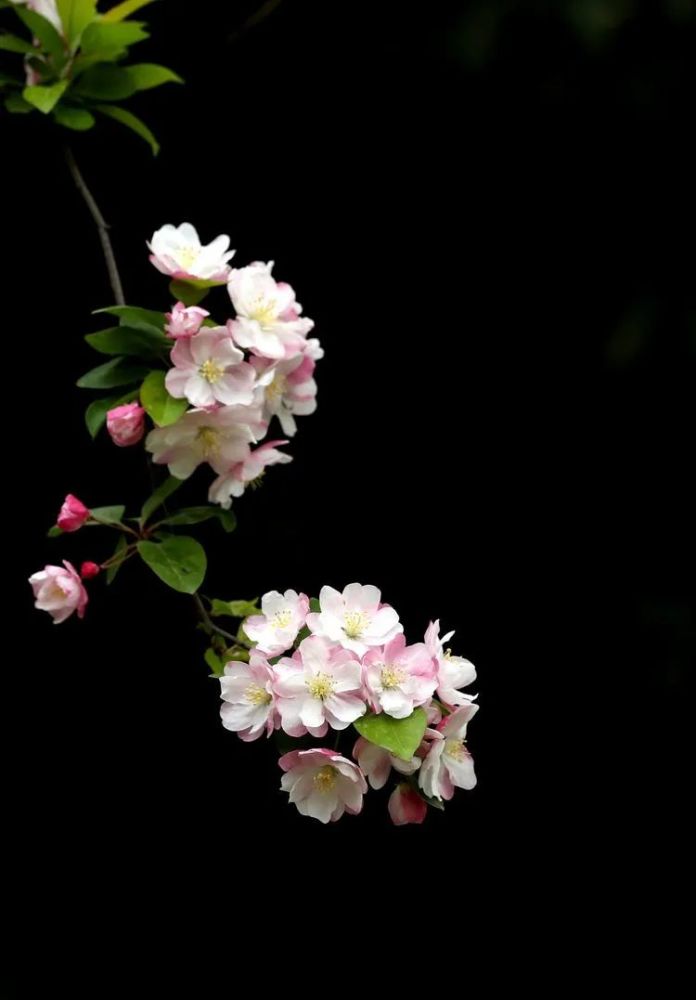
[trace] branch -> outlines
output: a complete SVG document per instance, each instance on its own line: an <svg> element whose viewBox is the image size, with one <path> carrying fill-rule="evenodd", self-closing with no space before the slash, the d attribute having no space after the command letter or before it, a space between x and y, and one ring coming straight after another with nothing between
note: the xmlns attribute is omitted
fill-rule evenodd
<svg viewBox="0 0 696 1000"><path fill-rule="evenodd" d="M202 601L198 594L194 594L193 596L199 616L205 629L210 633L215 633L236 644L239 644L237 638L230 633L215 625L208 614Z"/></svg>

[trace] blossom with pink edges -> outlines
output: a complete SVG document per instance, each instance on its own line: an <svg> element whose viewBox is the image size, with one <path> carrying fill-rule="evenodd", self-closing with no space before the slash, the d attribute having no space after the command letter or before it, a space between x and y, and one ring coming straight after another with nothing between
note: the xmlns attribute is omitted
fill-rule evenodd
<svg viewBox="0 0 696 1000"><path fill-rule="evenodd" d="M355 815L361 811L367 784L361 771L353 762L331 750L322 748L289 752L279 759L279 765L284 772L281 782L281 789L289 793L289 801L295 804L300 814L318 819L321 823L336 822L345 812Z"/></svg>
<svg viewBox="0 0 696 1000"><path fill-rule="evenodd" d="M395 718L404 718L410 715L416 707L424 704L431 698L437 683L437 676L435 664L424 643L417 643L407 647L404 634L398 634L384 648L371 649L363 658L365 686L375 712L383 711Z"/></svg>
<svg viewBox="0 0 696 1000"><path fill-rule="evenodd" d="M89 519L90 511L78 498L71 494L67 494L59 512L56 524L63 532L73 532L78 530Z"/></svg>
<svg viewBox="0 0 696 1000"><path fill-rule="evenodd" d="M46 565L43 570L35 573L28 580L33 589L36 609L47 611L52 617L55 624L62 623L76 611L78 618L83 618L88 600L87 592L78 573L70 562L63 560L63 566Z"/></svg>
<svg viewBox="0 0 696 1000"><path fill-rule="evenodd" d="M244 268L231 270L227 286L237 317L233 325L233 335L237 344L259 356L278 360L291 358L302 352L305 346L307 335L314 326L313 321L300 315L303 308L296 301L292 287L285 282L276 282L271 273L273 263L256 262Z"/></svg>
<svg viewBox="0 0 696 1000"><path fill-rule="evenodd" d="M476 784L473 759L465 744L467 725L479 709L476 704L469 702L447 716L440 722L435 730L426 730L426 736L429 740L429 747L418 774L418 783L425 794L431 798L448 800L452 798L456 787L471 790Z"/></svg>
<svg viewBox="0 0 696 1000"><path fill-rule="evenodd" d="M209 502L218 504L225 509L230 509L232 497L238 498L242 496L247 486L257 482L264 473L266 467L276 464L285 464L292 461L292 457L278 450L276 446L289 443L284 440L268 441L256 449L248 451L245 458L231 466L227 471L219 475L210 486L208 496Z"/></svg>
<svg viewBox="0 0 696 1000"><path fill-rule="evenodd" d="M353 755L368 780L371 787L376 790L382 788L386 783L392 769L403 775L409 775L415 773L421 765L421 759L414 755L409 762L395 756L385 749L374 744L360 736L353 747Z"/></svg>
<svg viewBox="0 0 696 1000"><path fill-rule="evenodd" d="M252 357L251 362L257 372L259 388L263 390L264 415L269 421L273 416L277 416L284 433L291 437L296 433L297 428L295 416L311 415L317 408L316 398L317 388L313 375L317 363L310 356L304 354L285 361L273 362L267 359Z"/></svg>
<svg viewBox="0 0 696 1000"><path fill-rule="evenodd" d="M437 697L446 705L451 706L464 704L469 702L470 698L459 689L472 683L476 678L476 670L473 664L465 658L453 655L450 649L444 649L444 645L454 634L454 630L439 638L439 620L429 625L425 635L425 643L430 654L434 659L437 665L438 674Z"/></svg>
<svg viewBox="0 0 696 1000"><path fill-rule="evenodd" d="M404 631L394 608L381 604L381 592L374 586L352 583L345 587L342 594L329 586L324 586L320 593L320 612L308 614L307 624L313 634L324 637L362 656L370 648L387 644L398 634Z"/></svg>
<svg viewBox="0 0 696 1000"><path fill-rule="evenodd" d="M189 411L173 424L151 431L146 439L145 446L156 464L167 464L172 477L187 479L199 465L207 461L218 474L226 472L233 465L244 460L249 455L249 444L255 442L258 433L264 431L266 425L261 419L260 408L241 406L227 406L211 411L198 409Z"/></svg>
<svg viewBox="0 0 696 1000"><path fill-rule="evenodd" d="M310 734L317 737L325 736L329 726L337 730L343 730L366 712L366 706L362 697L361 667L359 661L349 652L317 636L310 636L302 642L292 658L283 658L274 666L276 678L274 685L283 730L291 736Z"/></svg>
<svg viewBox="0 0 696 1000"><path fill-rule="evenodd" d="M202 245L196 230L190 223L182 223L178 228L168 223L154 233L148 246L151 251L150 261L160 272L178 279L197 279L216 282L221 284L226 281L230 272L228 261L234 256L235 250L229 251L230 238L226 235L220 235L207 245Z"/></svg>
<svg viewBox="0 0 696 1000"><path fill-rule="evenodd" d="M145 430L145 409L136 402L132 402L115 407L107 412L106 421L107 430L114 444L120 447L129 447L135 445L143 438Z"/></svg>
<svg viewBox="0 0 696 1000"><path fill-rule="evenodd" d="M244 353L235 347L226 327L213 327L204 329L189 337L179 338L171 351L172 368L166 373L165 384L168 392L175 398L186 398L195 408L207 408L219 405L247 405L253 402L256 377L255 369L244 360Z"/></svg>
<svg viewBox="0 0 696 1000"><path fill-rule="evenodd" d="M309 598L304 594L299 594L293 590L286 590L284 594L274 591L264 594L261 601L262 614L248 617L244 622L244 630L249 639L256 644L257 649L270 656L277 656L287 651L293 644L300 630L304 626L309 607Z"/></svg>
<svg viewBox="0 0 696 1000"><path fill-rule="evenodd" d="M172 308L172 312L164 314L166 319L165 332L172 340L191 336L199 332L205 318L209 316L209 311L197 306L186 307L180 300Z"/></svg>
<svg viewBox="0 0 696 1000"><path fill-rule="evenodd" d="M249 662L233 661L226 664L223 675L220 679L222 699L225 703L220 710L223 727L238 734L243 741L248 742L258 739L265 733L268 737L279 725L279 719L275 704L275 697L273 691L273 669L268 662L265 655L254 650L250 654Z"/></svg>
<svg viewBox="0 0 696 1000"><path fill-rule="evenodd" d="M394 790L389 798L388 809L391 820L395 825L420 824L424 822L427 812L427 804L414 789L405 783L401 783Z"/></svg>

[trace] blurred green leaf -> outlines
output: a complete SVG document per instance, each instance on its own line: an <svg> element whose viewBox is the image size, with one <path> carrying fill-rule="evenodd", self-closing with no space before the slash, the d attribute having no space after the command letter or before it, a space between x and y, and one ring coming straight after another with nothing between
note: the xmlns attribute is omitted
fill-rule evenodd
<svg viewBox="0 0 696 1000"><path fill-rule="evenodd" d="M84 340L98 352L109 355L160 356L162 351L171 347L172 341L165 336L149 326L145 329L136 329L125 326L117 326L86 335Z"/></svg>
<svg viewBox="0 0 696 1000"><path fill-rule="evenodd" d="M206 663L210 668L215 677L221 677L224 673L224 668L225 664L217 654L214 649L208 648L203 655Z"/></svg>
<svg viewBox="0 0 696 1000"><path fill-rule="evenodd" d="M85 55L111 50L121 50L148 38L149 34L141 22L108 23L103 19L91 23L84 31L81 44L81 52Z"/></svg>
<svg viewBox="0 0 696 1000"><path fill-rule="evenodd" d="M95 118L87 109L71 107L60 104L53 110L53 117L61 126L77 131L85 131L93 127L95 123Z"/></svg>
<svg viewBox="0 0 696 1000"><path fill-rule="evenodd" d="M183 480L170 476L159 485L145 502L141 511L141 522L144 526L151 516L183 483Z"/></svg>
<svg viewBox="0 0 696 1000"><path fill-rule="evenodd" d="M183 83L182 79L172 70L158 64L133 64L125 68L131 79L135 90L140 91L151 89L170 82Z"/></svg>
<svg viewBox="0 0 696 1000"><path fill-rule="evenodd" d="M205 298L209 291L209 288L198 288L188 282L176 279L170 282L169 289L170 293L175 300L180 301L187 307L197 305Z"/></svg>
<svg viewBox="0 0 696 1000"><path fill-rule="evenodd" d="M29 103L45 114L49 114L65 92L69 86L69 81L65 80L49 85L40 85L26 86L22 93L23 98Z"/></svg>
<svg viewBox="0 0 696 1000"><path fill-rule="evenodd" d="M98 100L116 101L124 99L134 94L137 88L129 73L126 69L110 63L98 63L83 73L75 86L75 92L82 96Z"/></svg>
<svg viewBox="0 0 696 1000"><path fill-rule="evenodd" d="M196 592L203 581L207 566L205 551L199 543L190 536L165 536L161 542L141 541L137 544L138 552L149 567L162 581L173 589L183 593L192 594Z"/></svg>
<svg viewBox="0 0 696 1000"><path fill-rule="evenodd" d="M30 104L18 93L14 93L6 96L4 103L6 109L12 113L29 113L35 110L34 106Z"/></svg>
<svg viewBox="0 0 696 1000"><path fill-rule="evenodd" d="M150 145L153 155L157 155L160 148L159 144L151 131L147 125L129 111L114 105L96 105L95 109L108 117L112 118L133 131Z"/></svg>
<svg viewBox="0 0 696 1000"><path fill-rule="evenodd" d="M153 0L124 0L122 2L113 7L102 15L102 21L109 23L117 23L122 21L133 13L155 1Z"/></svg>
<svg viewBox="0 0 696 1000"><path fill-rule="evenodd" d="M370 742L385 749L401 759L410 761L421 742L427 725L427 717L423 708L416 708L409 717L398 719L394 718L384 712L377 714L370 713L357 720L353 724L358 733Z"/></svg>
<svg viewBox="0 0 696 1000"><path fill-rule="evenodd" d="M96 6L96 0L57 0L57 6L64 32L73 51L76 47L84 30L90 22L94 21L97 15Z"/></svg>
<svg viewBox="0 0 696 1000"><path fill-rule="evenodd" d="M258 598L250 601L242 600L225 601L218 599L212 599L210 614L214 617L226 616L241 619L261 613L261 609L258 605Z"/></svg>
<svg viewBox="0 0 696 1000"><path fill-rule="evenodd" d="M57 537L63 534L62 529L57 525L53 525L47 533L47 538L52 538Z"/></svg>
<svg viewBox="0 0 696 1000"><path fill-rule="evenodd" d="M216 506L209 505L186 508L178 511L164 519L161 523L171 526L196 524L215 518L219 520L225 531L229 533L236 528L236 518L232 511Z"/></svg>
<svg viewBox="0 0 696 1000"><path fill-rule="evenodd" d="M127 305L115 305L94 310L95 315L105 313L119 317L121 326L126 326L147 331L151 328L160 333L164 331L165 315L160 312Z"/></svg>
<svg viewBox="0 0 696 1000"><path fill-rule="evenodd" d="M94 368L81 377L76 383L79 388L112 388L138 381L148 373L148 368L141 365L134 364L119 357Z"/></svg>
<svg viewBox="0 0 696 1000"><path fill-rule="evenodd" d="M176 399L169 394L165 385L165 373L161 371L153 371L148 374L143 383L140 392L140 397L142 405L158 426L167 426L175 422L185 413L189 405L186 399Z"/></svg>
<svg viewBox="0 0 696 1000"><path fill-rule="evenodd" d="M64 40L51 23L47 19L23 6L13 5L14 11L40 43L44 51L54 59L55 69L59 70L68 57L66 46Z"/></svg>
<svg viewBox="0 0 696 1000"><path fill-rule="evenodd" d="M0 36L0 50L24 54L36 52L33 45L27 41L9 33L2 33Z"/></svg>
<svg viewBox="0 0 696 1000"><path fill-rule="evenodd" d="M125 513L125 505L115 505L93 508L90 509L90 514L93 519L105 524L113 524L121 522Z"/></svg>
<svg viewBox="0 0 696 1000"><path fill-rule="evenodd" d="M123 563L119 561L108 567L106 574L106 584L109 585L112 583L122 564ZM120 534L113 554L114 557L122 554L127 547L126 539L124 534Z"/></svg>

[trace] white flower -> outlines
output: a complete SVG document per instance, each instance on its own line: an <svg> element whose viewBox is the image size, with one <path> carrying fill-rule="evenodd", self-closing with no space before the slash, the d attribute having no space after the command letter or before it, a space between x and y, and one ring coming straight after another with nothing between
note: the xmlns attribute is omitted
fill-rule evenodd
<svg viewBox="0 0 696 1000"><path fill-rule="evenodd" d="M386 645L393 638L404 630L395 610L387 605L381 605L381 592L375 587L354 583L347 585L342 594L329 586L324 586L320 593L320 613L310 613L306 622L311 632L337 642L361 656L371 647Z"/></svg>
<svg viewBox="0 0 696 1000"><path fill-rule="evenodd" d="M228 282L228 290L238 317L231 327L236 343L257 355L273 359L293 358L304 350L307 334L314 326L313 321L300 315L302 308L295 300L295 293L289 284L276 282L271 273L273 262L266 263L256 262L244 268L231 270Z"/></svg>
<svg viewBox="0 0 696 1000"><path fill-rule="evenodd" d="M229 251L230 237L222 234L205 246L201 244L197 231L190 223L182 223L178 228L168 223L155 232L148 246L152 252L150 258L155 267L161 272L179 279L193 278L224 283L229 275L230 269L227 262L233 257L235 250Z"/></svg>
<svg viewBox="0 0 696 1000"><path fill-rule="evenodd" d="M429 750L420 768L418 780L420 786L428 797L448 800L452 798L455 788L472 789L476 783L473 760L465 745L467 724L478 710L478 706L470 702L459 708L440 723L436 730L426 730L426 735L433 739Z"/></svg>
<svg viewBox="0 0 696 1000"><path fill-rule="evenodd" d="M288 360L275 362L254 356L250 360L258 375L257 390L263 401L265 417L269 420L277 415L284 434L293 437L297 429L294 417L312 414L317 408L316 398L317 387L313 375L316 362L306 354L302 354Z"/></svg>
<svg viewBox="0 0 696 1000"><path fill-rule="evenodd" d="M287 753L279 759L279 764L285 773L282 778L281 789L289 793L289 801L294 803L301 814L316 818L323 823L336 822L345 812L356 814L361 811L363 795L367 792L367 785L360 769L352 762L331 750L321 748Z"/></svg>
<svg viewBox="0 0 696 1000"><path fill-rule="evenodd" d="M278 450L275 446L289 443L284 440L268 441L252 451L247 453L243 460L236 463L214 480L210 487L208 496L209 502L218 504L227 510L231 505L231 498L242 496L247 485L257 483L264 474L266 466L277 464L285 464L292 461L292 457Z"/></svg>
<svg viewBox="0 0 696 1000"><path fill-rule="evenodd" d="M244 354L235 347L226 327L213 327L203 329L192 336L178 339L171 352L171 359L174 367L167 372L165 383L168 391L174 398L186 398L195 407L211 407L219 403L227 405L248 405L253 401L256 377L254 368L244 361Z"/></svg>
<svg viewBox="0 0 696 1000"><path fill-rule="evenodd" d="M171 475L182 480L188 478L199 464L207 461L217 473L222 473L235 463L244 460L249 453L249 444L255 441L258 430L266 427L260 420L258 409L241 406L227 406L215 411L193 410L189 411L173 424L151 431L145 441L146 450L153 454L153 461L157 464L167 464Z"/></svg>
<svg viewBox="0 0 696 1000"><path fill-rule="evenodd" d="M262 614L248 617L244 622L244 630L249 639L256 644L256 648L270 656L276 656L285 652L292 646L300 630L304 625L309 608L309 598L303 594L298 594L293 590L287 590L284 594L274 591L266 593L262 598L261 604Z"/></svg>
<svg viewBox="0 0 696 1000"><path fill-rule="evenodd" d="M361 769L367 778L371 787L376 790L382 788L385 784L392 768L401 774L406 775L413 774L421 765L421 759L415 756L410 761L406 761L391 754L386 750L359 737L354 746L353 753Z"/></svg>
<svg viewBox="0 0 696 1000"><path fill-rule="evenodd" d="M238 734L241 739L247 742L258 739L265 731L268 737L279 724L272 687L273 671L264 655L254 650L250 654L249 663L233 661L225 665L224 674L220 679L221 687L221 698L225 702L220 711L223 727Z"/></svg>
<svg viewBox="0 0 696 1000"><path fill-rule="evenodd" d="M447 706L466 704L470 701L469 697L458 689L469 685L476 679L476 671L474 665L467 659L452 655L450 649L443 650L444 645L454 634L454 630L439 638L439 619L435 623L431 623L425 633L425 644L430 654L436 662L438 670L438 678L437 697Z"/></svg>

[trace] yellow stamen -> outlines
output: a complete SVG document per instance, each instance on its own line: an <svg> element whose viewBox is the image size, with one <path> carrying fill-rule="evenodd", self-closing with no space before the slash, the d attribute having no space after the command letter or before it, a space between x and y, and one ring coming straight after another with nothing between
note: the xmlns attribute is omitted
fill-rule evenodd
<svg viewBox="0 0 696 1000"><path fill-rule="evenodd" d="M319 673L308 682L308 689L311 696L323 700L333 693L334 687L334 682L329 675L323 673Z"/></svg>
<svg viewBox="0 0 696 1000"><path fill-rule="evenodd" d="M250 704L257 706L268 705L271 701L271 695L263 688L257 684L250 684L245 691L245 697Z"/></svg>
<svg viewBox="0 0 696 1000"><path fill-rule="evenodd" d="M278 373L270 384L266 389L266 398L272 403L276 401L285 394L287 387L287 380L285 376L279 373Z"/></svg>
<svg viewBox="0 0 696 1000"><path fill-rule="evenodd" d="M204 458L207 459L216 455L219 451L219 434L217 430L208 426L202 426L197 433L197 439L200 443Z"/></svg>
<svg viewBox="0 0 696 1000"><path fill-rule="evenodd" d="M292 613L288 609L277 613L272 620L272 625L277 628L286 628L290 623L292 619Z"/></svg>
<svg viewBox="0 0 696 1000"><path fill-rule="evenodd" d="M386 690L391 690L396 688L405 680L405 672L396 666L384 665L381 671L381 685Z"/></svg>
<svg viewBox="0 0 696 1000"><path fill-rule="evenodd" d="M464 761L469 755L463 740L450 739L446 741L444 751L445 754L460 762Z"/></svg>
<svg viewBox="0 0 696 1000"><path fill-rule="evenodd" d="M370 617L364 612L358 610L353 612L346 612L344 616L344 628L346 635L350 638L355 639L359 638L370 623Z"/></svg>
<svg viewBox="0 0 696 1000"><path fill-rule="evenodd" d="M254 303L249 311L249 317L257 322L263 327L272 323L277 317L277 302L273 299L265 299L261 298Z"/></svg>
<svg viewBox="0 0 696 1000"><path fill-rule="evenodd" d="M199 373L208 383L213 384L217 383L222 377L224 373L224 367L218 363L208 358L199 368Z"/></svg>
<svg viewBox="0 0 696 1000"><path fill-rule="evenodd" d="M183 270L189 270L195 262L199 253L198 249L188 246L178 248L177 252L178 262Z"/></svg>
<svg viewBox="0 0 696 1000"><path fill-rule="evenodd" d="M336 781L336 769L330 765L325 765L317 771L313 779L313 783L316 789L322 793L326 793L330 791L335 787Z"/></svg>

